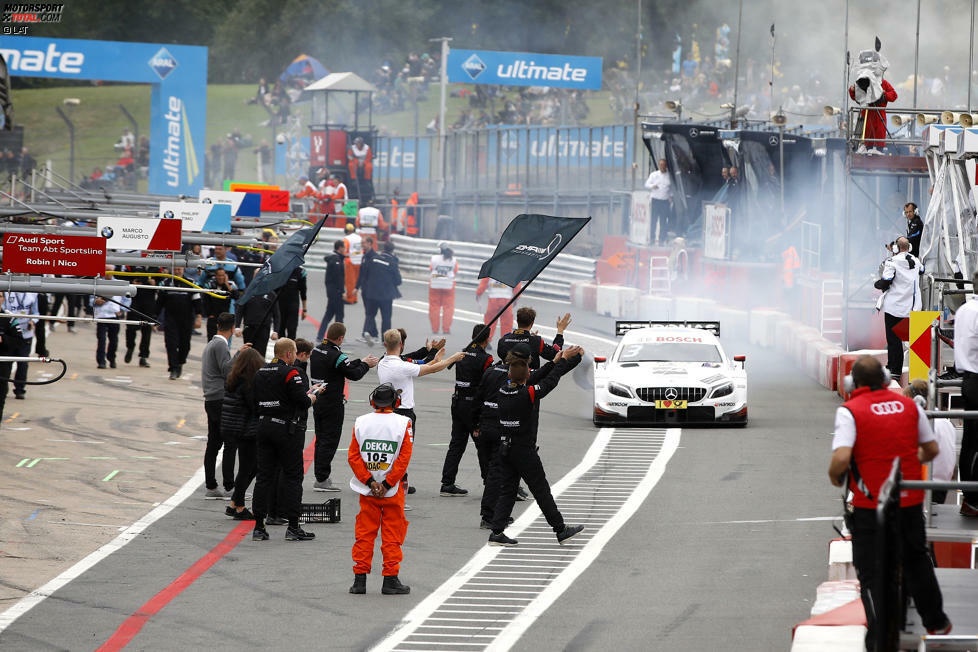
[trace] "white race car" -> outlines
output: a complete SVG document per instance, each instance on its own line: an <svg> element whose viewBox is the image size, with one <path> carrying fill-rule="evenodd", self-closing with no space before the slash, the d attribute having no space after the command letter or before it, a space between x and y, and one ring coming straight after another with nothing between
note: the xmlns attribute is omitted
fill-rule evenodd
<svg viewBox="0 0 978 652"><path fill-rule="evenodd" d="M747 422L747 381L744 355L729 359L719 341L720 322L646 321L617 321L616 333L621 339L611 359L595 356L593 421L595 425L630 424L702 424L727 423L745 426Z"/></svg>

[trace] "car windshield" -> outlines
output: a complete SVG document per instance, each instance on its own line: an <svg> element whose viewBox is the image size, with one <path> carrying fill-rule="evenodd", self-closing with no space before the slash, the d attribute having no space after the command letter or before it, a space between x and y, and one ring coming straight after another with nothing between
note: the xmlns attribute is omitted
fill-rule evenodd
<svg viewBox="0 0 978 652"><path fill-rule="evenodd" d="M717 345L702 343L655 343L636 343L623 345L619 353L617 362L649 362L654 361L677 362L700 362L719 363L723 361Z"/></svg>

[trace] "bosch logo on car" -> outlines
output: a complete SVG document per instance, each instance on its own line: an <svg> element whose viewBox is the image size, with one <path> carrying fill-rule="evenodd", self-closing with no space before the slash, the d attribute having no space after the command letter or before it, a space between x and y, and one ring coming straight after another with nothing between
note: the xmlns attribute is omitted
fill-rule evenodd
<svg viewBox="0 0 978 652"><path fill-rule="evenodd" d="M900 413L904 412L904 404L898 401L885 401L887 402L875 403L870 406L870 409L872 413L879 416L900 414Z"/></svg>
<svg viewBox="0 0 978 652"><path fill-rule="evenodd" d="M702 338L687 336L660 336L656 337L656 342L665 342L688 343L701 343L703 342Z"/></svg>

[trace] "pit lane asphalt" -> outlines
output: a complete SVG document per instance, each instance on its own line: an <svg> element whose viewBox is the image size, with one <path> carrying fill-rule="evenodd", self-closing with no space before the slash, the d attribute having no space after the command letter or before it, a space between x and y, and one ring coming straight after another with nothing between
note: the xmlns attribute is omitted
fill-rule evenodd
<svg viewBox="0 0 978 652"><path fill-rule="evenodd" d="M818 583L825 580L831 523L794 519L836 515L839 503L825 476L833 410L839 400L771 353L727 344L728 353L748 353L751 424L745 429L709 428L683 429L680 444L663 477L636 515L617 532L594 563L529 629L514 648L544 650L575 649L750 650L787 648L792 624L806 618ZM350 436L344 436L333 467L343 494L312 493L312 473L305 479L305 503L341 496L344 510L342 523L308 525L318 536L314 542L285 543L283 528L270 528L271 541L255 544L247 537L146 623L127 649L230 649L294 646L334 650L365 650L384 637L411 608L461 568L485 544L487 532L478 528L479 474L471 446L462 462L458 483L472 492L465 498L438 497L440 470L447 449L452 372L445 372L417 380L418 428L410 475L419 492L407 501L413 505L400 578L412 587L411 596L381 596L379 545L366 596L349 596L356 497L346 486L345 450ZM111 637L121 623L218 544L237 524L223 516L224 502L201 500L202 489L123 548L25 614L0 636L3 650L95 649ZM568 379L542 403L540 453L552 484L578 463L598 431L590 423L591 394ZM394 311L394 325L407 328L409 349L420 345L428 332L424 285L406 282ZM613 342L613 319L573 312L571 330ZM377 382L374 372L352 387L344 429L349 433L354 417L369 410L365 399ZM361 306L347 307L348 353L364 356L367 347L353 340L363 319ZM527 299L538 311L538 326L548 326L569 307L556 302ZM321 275L310 273L310 317L322 315ZM448 347L452 352L466 344L471 322L457 319ZM597 353L607 353L612 344L574 335L566 339ZM470 290L458 289L458 309L480 313ZM306 321L299 334L312 340L316 328ZM168 479L179 486L187 477Z"/></svg>

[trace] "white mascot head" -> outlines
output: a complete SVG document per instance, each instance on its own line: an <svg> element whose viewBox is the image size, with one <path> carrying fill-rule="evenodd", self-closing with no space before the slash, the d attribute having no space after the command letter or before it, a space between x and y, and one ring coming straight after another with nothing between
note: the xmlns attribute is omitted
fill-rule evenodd
<svg viewBox="0 0 978 652"><path fill-rule="evenodd" d="M869 105L879 100L883 95L882 82L884 74L888 67L888 60L880 53L881 43L878 36L875 41L875 50L860 50L857 60L852 65L851 77L854 81L854 89L855 99L857 103L864 106Z"/></svg>

